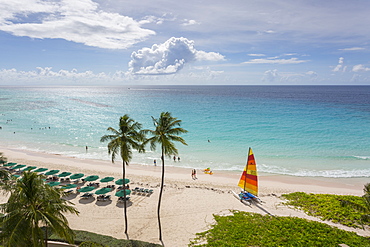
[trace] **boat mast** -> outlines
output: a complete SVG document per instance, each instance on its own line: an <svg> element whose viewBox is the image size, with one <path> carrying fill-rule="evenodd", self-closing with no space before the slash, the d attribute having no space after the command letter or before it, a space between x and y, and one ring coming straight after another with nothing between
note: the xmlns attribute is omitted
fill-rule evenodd
<svg viewBox="0 0 370 247"><path fill-rule="evenodd" d="M247 158L247 162L245 170L246 170L246 173L244 179L244 191L246 191L246 187L247 181L246 182L247 178L248 170L249 160L249 156L251 148L249 147Z"/></svg>

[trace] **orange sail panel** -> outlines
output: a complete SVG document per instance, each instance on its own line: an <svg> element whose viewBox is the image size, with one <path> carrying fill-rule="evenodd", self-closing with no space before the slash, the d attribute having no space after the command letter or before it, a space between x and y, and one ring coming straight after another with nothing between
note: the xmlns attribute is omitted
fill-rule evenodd
<svg viewBox="0 0 370 247"><path fill-rule="evenodd" d="M251 148L249 148L249 151L247 163L241 176L238 186L242 188L244 190L253 194L257 196L258 194L258 186L257 169L255 160L254 155Z"/></svg>

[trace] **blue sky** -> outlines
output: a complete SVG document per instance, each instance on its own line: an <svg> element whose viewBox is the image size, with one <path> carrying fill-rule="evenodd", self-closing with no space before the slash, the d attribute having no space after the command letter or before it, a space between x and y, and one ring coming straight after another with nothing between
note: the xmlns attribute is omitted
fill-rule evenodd
<svg viewBox="0 0 370 247"><path fill-rule="evenodd" d="M288 85L370 85L370 2L366 0L337 1L263 0L234 0L230 1L212 0L195 1L145 0L136 1L110 0L46 0L0 0L0 85L98 85L177 84Z"/></svg>

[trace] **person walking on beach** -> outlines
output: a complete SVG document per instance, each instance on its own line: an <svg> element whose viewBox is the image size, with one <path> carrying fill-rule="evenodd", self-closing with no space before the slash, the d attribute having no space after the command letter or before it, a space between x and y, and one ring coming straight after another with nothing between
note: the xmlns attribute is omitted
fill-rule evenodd
<svg viewBox="0 0 370 247"><path fill-rule="evenodd" d="M173 156L173 160L176 161L176 156Z"/></svg>
<svg viewBox="0 0 370 247"><path fill-rule="evenodd" d="M191 173L191 176L194 181L194 168Z"/></svg>
<svg viewBox="0 0 370 247"><path fill-rule="evenodd" d="M156 166L156 159L154 159L154 166Z"/></svg>
<svg viewBox="0 0 370 247"><path fill-rule="evenodd" d="M196 169L193 169L193 175L194 179L197 179L196 174Z"/></svg>

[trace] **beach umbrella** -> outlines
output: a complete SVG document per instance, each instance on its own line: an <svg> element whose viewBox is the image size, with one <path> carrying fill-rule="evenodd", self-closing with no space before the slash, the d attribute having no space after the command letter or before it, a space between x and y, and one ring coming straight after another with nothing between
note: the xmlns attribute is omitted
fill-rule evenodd
<svg viewBox="0 0 370 247"><path fill-rule="evenodd" d="M44 174L48 176L50 175L53 175L57 173L59 173L60 170L51 170L47 172Z"/></svg>
<svg viewBox="0 0 370 247"><path fill-rule="evenodd" d="M61 187L63 189L70 189L75 188L79 185L75 184L67 184Z"/></svg>
<svg viewBox="0 0 370 247"><path fill-rule="evenodd" d="M100 182L105 183L106 182L107 183L114 180L114 177L106 177L102 179L101 178Z"/></svg>
<svg viewBox="0 0 370 247"><path fill-rule="evenodd" d="M72 174L71 172L63 172L59 174L58 177L66 177Z"/></svg>
<svg viewBox="0 0 370 247"><path fill-rule="evenodd" d="M118 185L123 185L123 179L120 179L116 181L115 184ZM125 184L129 183L131 181L129 179L125 178Z"/></svg>
<svg viewBox="0 0 370 247"><path fill-rule="evenodd" d="M96 191L95 190L95 194L100 195L101 194L105 194L111 191L111 189L109 188L102 188L100 189Z"/></svg>
<svg viewBox="0 0 370 247"><path fill-rule="evenodd" d="M29 166L24 169L22 170L25 171L29 171L33 170L37 168L36 166Z"/></svg>
<svg viewBox="0 0 370 247"><path fill-rule="evenodd" d="M70 179L72 179L73 180L78 179L84 176L85 175L81 173L77 173L72 175L71 174Z"/></svg>
<svg viewBox="0 0 370 247"><path fill-rule="evenodd" d="M95 187L91 186L84 186L86 187L81 187L83 188L76 190L79 192L89 192L95 189Z"/></svg>
<svg viewBox="0 0 370 247"><path fill-rule="evenodd" d="M21 176L19 175L12 175L12 177L19 178Z"/></svg>
<svg viewBox="0 0 370 247"><path fill-rule="evenodd" d="M17 165L16 164L18 163L8 163L6 164L2 165L6 167Z"/></svg>
<svg viewBox="0 0 370 247"><path fill-rule="evenodd" d="M98 179L100 177L96 175L91 175L87 177L83 180L88 181L94 181Z"/></svg>
<svg viewBox="0 0 370 247"><path fill-rule="evenodd" d="M45 168L39 168L33 171L34 172L43 172L49 169Z"/></svg>
<svg viewBox="0 0 370 247"><path fill-rule="evenodd" d="M124 192L125 191L121 190L117 192L116 191L115 196L119 197L123 197L124 196ZM126 189L125 192L126 190L126 196L131 194L131 190Z"/></svg>
<svg viewBox="0 0 370 247"><path fill-rule="evenodd" d="M55 186L60 185L60 182L53 181L48 183L47 184L52 187Z"/></svg>
<svg viewBox="0 0 370 247"><path fill-rule="evenodd" d="M19 169L25 167L26 167L26 165L22 165L20 164L15 166L11 168L9 168L13 170L14 169Z"/></svg>

